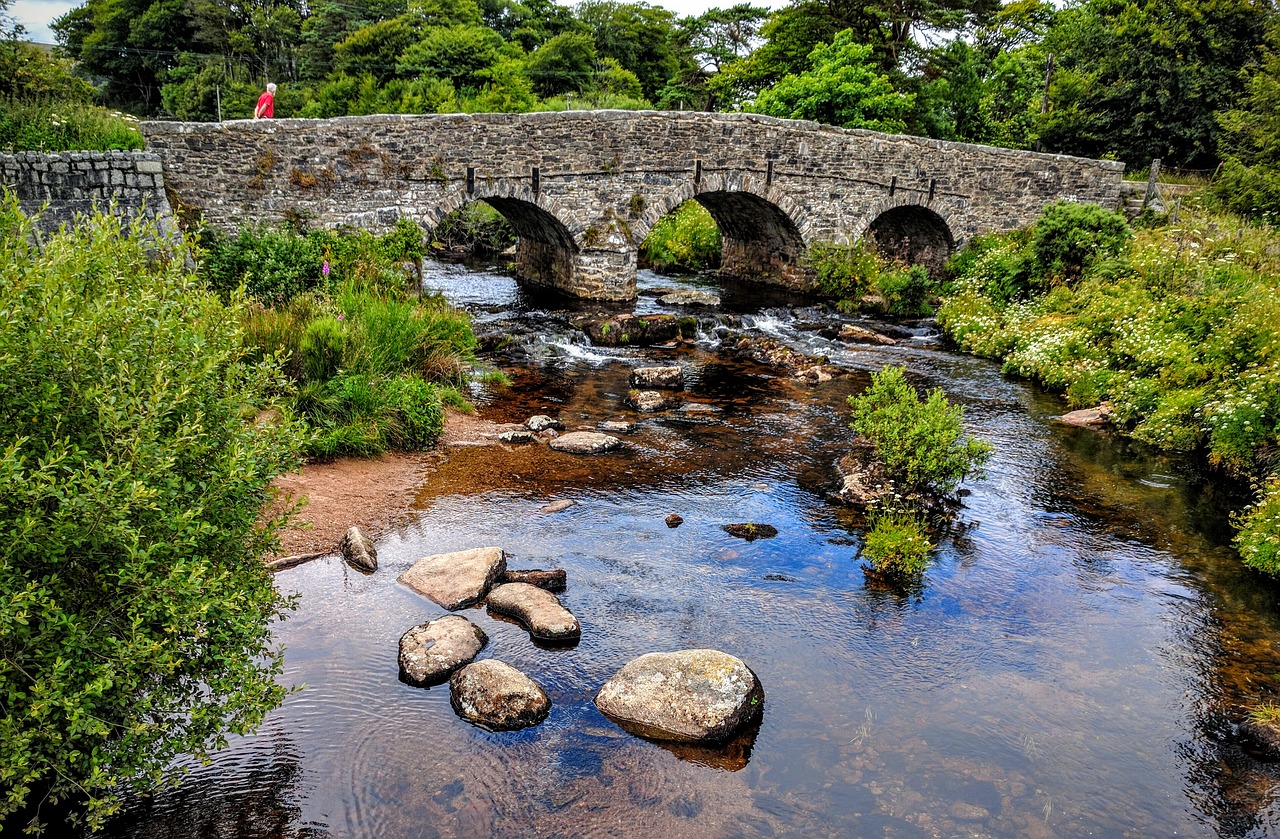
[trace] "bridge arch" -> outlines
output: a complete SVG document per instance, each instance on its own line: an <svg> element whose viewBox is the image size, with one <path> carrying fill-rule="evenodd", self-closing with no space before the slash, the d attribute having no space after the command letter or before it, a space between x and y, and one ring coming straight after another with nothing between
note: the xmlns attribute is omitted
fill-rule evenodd
<svg viewBox="0 0 1280 839"><path fill-rule="evenodd" d="M805 223L798 207L789 196L749 175L732 176L713 173L704 176L698 183L686 182L661 194L633 225L631 238L637 247L662 218L688 200L695 200L708 211L721 231L722 241L721 273L754 281L807 289L812 283L804 258L806 251Z"/></svg>
<svg viewBox="0 0 1280 839"><path fill-rule="evenodd" d="M946 262L958 244L945 208L907 198L896 201L885 201L868 213L858 237L868 239L873 248L884 257L909 265L924 265L932 275L940 274Z"/></svg>
<svg viewBox="0 0 1280 839"><path fill-rule="evenodd" d="M580 250L573 232L561 219L566 213L557 201L518 185L490 185L473 193L458 191L451 194L428 214L434 224L449 214L473 202L482 201L494 208L511 226L517 236L515 272L518 276L536 283L564 290L572 290L575 261Z"/></svg>

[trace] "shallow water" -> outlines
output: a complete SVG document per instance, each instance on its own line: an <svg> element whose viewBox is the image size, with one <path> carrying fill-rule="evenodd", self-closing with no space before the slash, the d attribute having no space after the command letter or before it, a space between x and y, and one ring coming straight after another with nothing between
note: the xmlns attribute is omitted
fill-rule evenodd
<svg viewBox="0 0 1280 839"><path fill-rule="evenodd" d="M277 575L281 588L302 594L298 612L279 627L288 683L302 685L254 736L239 739L175 791L130 806L107 832L115 837L707 836L1010 837L1280 835L1277 772L1234 746L1230 722L1240 704L1280 693L1276 586L1243 571L1230 549L1226 510L1238 497L1174 459L1155 457L1107 436L1053 424L1060 400L1002 376L993 364L941 350L924 325L897 347L845 348L799 326L835 317L815 307L701 279L677 281L642 273L639 312L663 311L652 290L680 282L724 293L722 313L703 317L703 340L677 349L604 350L587 346L559 313L498 272L432 265L425 284L475 312L479 331L513 330L524 337L491 360L513 379L503 394L476 393L487 418L518 422L537 412L559 416L569 428L633 414L621 406L630 368L657 360L686 366L695 410L645 417L623 453L582 459L540 446L459 448L422 485L413 516L379 544L380 572L368 578L328 558ZM848 438L846 399L887 363L906 364L918 385L941 388L964 405L970 430L996 445L986 478L966 483L961 532L943 543L921 589L905 594L869 588L859 567L857 522L828 500L834 462ZM540 681L554 702L549 720L523 732L491 733L463 723L450 708L447 685L423 690L397 680L396 641L407 628L444 612L394 581L422 555L491 544L505 548L512 568L564 567L571 582L562 598L583 624L582 642L571 649L539 649L519 627L475 609L465 611L492 639L482 656L502 658ZM669 747L630 737L596 712L591 695L617 668L640 653L709 646L743 657L765 685L765 712L759 727L716 751ZM748 330L769 332L852 370L852 375L811 388L715 355L715 325L731 317ZM728 536L720 525L746 521L773 523L780 535L748 543ZM552 498L576 502L560 514L539 513ZM677 530L663 524L673 511L686 520Z"/></svg>

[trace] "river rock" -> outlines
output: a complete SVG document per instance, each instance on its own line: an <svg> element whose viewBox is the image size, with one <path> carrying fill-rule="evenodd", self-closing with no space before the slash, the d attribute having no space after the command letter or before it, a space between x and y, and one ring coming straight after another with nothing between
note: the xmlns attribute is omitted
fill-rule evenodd
<svg viewBox="0 0 1280 839"><path fill-rule="evenodd" d="M809 384L815 384L827 382L832 380L833 375L830 369L823 365L819 364L796 372L794 376L797 380Z"/></svg>
<svg viewBox="0 0 1280 839"><path fill-rule="evenodd" d="M1111 403L1105 402L1095 407L1073 411L1059 417L1058 421L1067 425L1090 428L1101 428L1111 424L1113 413Z"/></svg>
<svg viewBox="0 0 1280 839"><path fill-rule="evenodd" d="M549 445L554 450L573 454L588 455L603 453L617 449L622 445L622 441L614 437L602 433L585 431L577 431L562 435L550 441Z"/></svg>
<svg viewBox="0 0 1280 839"><path fill-rule="evenodd" d="M893 345L897 342L892 338L870 329L852 324L842 324L837 337L841 340L854 343L885 345Z"/></svg>
<svg viewBox="0 0 1280 839"><path fill-rule="evenodd" d="M748 360L776 368L791 374L827 363L828 358L810 356L793 349L775 339L763 336L749 336L738 333L729 333L722 341L720 351L738 359Z"/></svg>
<svg viewBox="0 0 1280 839"><path fill-rule="evenodd" d="M710 307L719 306L721 302L720 297L705 291L693 289L682 289L667 293L659 297L659 302L666 305L695 306L706 306Z"/></svg>
<svg viewBox="0 0 1280 839"><path fill-rule="evenodd" d="M526 444L534 442L535 438L533 433L527 430L515 430L511 431L503 432L498 435L499 441L509 444Z"/></svg>
<svg viewBox="0 0 1280 839"><path fill-rule="evenodd" d="M627 730L645 738L684 742L712 742L726 739L742 725L760 714L763 708L764 693L758 678L740 659L726 653L709 649L694 649L667 653L650 653L631 661L604 684L595 697L595 705L605 714Z"/></svg>
<svg viewBox="0 0 1280 839"><path fill-rule="evenodd" d="M760 538L772 538L778 535L777 528L769 524L751 523L724 524L721 528L731 535L749 541L753 541Z"/></svg>
<svg viewBox="0 0 1280 839"><path fill-rule="evenodd" d="M402 678L415 685L431 685L443 682L454 672L474 659L489 641L482 629L460 615L447 615L412 628L401 637L399 643L399 665Z"/></svg>
<svg viewBox="0 0 1280 839"><path fill-rule="evenodd" d="M497 613L513 617L520 621L535 639L546 641L560 642L577 640L581 634L580 624L572 614L564 608L554 593L527 583L513 582L497 586L490 592L486 602L488 607Z"/></svg>
<svg viewBox="0 0 1280 839"><path fill-rule="evenodd" d="M680 405L681 401L678 397L653 390L634 390L629 392L628 396L624 399L624 403L642 413L652 413L670 409Z"/></svg>
<svg viewBox="0 0 1280 839"><path fill-rule="evenodd" d="M457 714L468 721L492 730L500 731L521 729L540 723L548 716L551 704L544 690L528 676L504 662L494 659L470 663L454 673L450 680L451 704Z"/></svg>
<svg viewBox="0 0 1280 839"><path fill-rule="evenodd" d="M684 388L683 372L679 366L666 366L664 367L646 367L633 369L630 374L630 381L631 387L642 390L663 389L674 389L679 390Z"/></svg>
<svg viewBox="0 0 1280 839"><path fill-rule="evenodd" d="M552 592L564 591L567 585L567 572L563 569L544 570L540 569L524 570L508 570L499 579L499 583L525 583Z"/></svg>
<svg viewBox="0 0 1280 839"><path fill-rule="evenodd" d="M669 515L665 518L665 522L668 528L677 528L683 523L684 519L679 515L674 513Z"/></svg>
<svg viewBox="0 0 1280 839"><path fill-rule="evenodd" d="M677 318L670 314L638 315L630 314L620 314L606 317L591 317L576 319L575 324L584 331L596 346L646 346L671 342L679 337L679 324Z"/></svg>
<svg viewBox="0 0 1280 839"><path fill-rule="evenodd" d="M834 496L839 500L854 506L864 507L877 501L892 489L888 470L875 453L874 446L868 441L860 437L855 439L852 450L837 461L836 468L842 483Z"/></svg>
<svg viewBox="0 0 1280 839"><path fill-rule="evenodd" d="M530 431L537 433L543 432L548 429L558 430L563 429L563 425L560 421L545 415L536 415L531 417L525 422L525 426Z"/></svg>
<svg viewBox="0 0 1280 839"><path fill-rule="evenodd" d="M597 423L597 427L600 431L612 434L619 433L629 434L634 432L638 426L634 423L615 420L606 420Z"/></svg>
<svg viewBox="0 0 1280 839"><path fill-rule="evenodd" d="M560 512L573 506L575 502L570 499L561 499L547 504L540 508L540 513L547 515Z"/></svg>
<svg viewBox="0 0 1280 839"><path fill-rule="evenodd" d="M351 526L346 532L341 541L340 547L344 560L350 565L358 570L368 573L376 572L378 566L376 549L357 526Z"/></svg>
<svg viewBox="0 0 1280 839"><path fill-rule="evenodd" d="M398 581L451 611L474 605L483 599L496 579L506 570L505 553L499 547L484 547L430 556L419 560L399 577Z"/></svg>

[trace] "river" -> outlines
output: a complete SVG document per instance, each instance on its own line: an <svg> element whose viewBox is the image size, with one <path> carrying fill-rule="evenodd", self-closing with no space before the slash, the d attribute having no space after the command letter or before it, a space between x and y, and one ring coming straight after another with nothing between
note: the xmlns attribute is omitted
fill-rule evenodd
<svg viewBox="0 0 1280 839"><path fill-rule="evenodd" d="M656 362L686 367L690 409L644 417L620 454L578 458L543 446L458 448L421 486L412 519L379 542L380 572L365 577L330 557L277 574L281 589L301 595L297 612L277 628L293 693L255 735L239 738L175 789L128 806L105 833L121 837L891 837L1280 836L1276 770L1241 751L1231 729L1242 704L1280 693L1278 587L1243 569L1230 547L1227 510L1241 498L1176 458L1156 456L1114 437L1055 424L1062 401L1000 374L997 365L943 349L923 323L895 347L845 346L811 329L839 317L807 303L699 278L676 280L641 272L639 312L668 311L653 296L658 286L694 285L725 296L696 343L668 349L594 349L567 325L566 316L498 271L428 263L424 284L474 313L478 333L513 332L517 340L487 360L511 376L510 387L474 394L486 418L507 422L546 412L573 428L636 415L621 406L631 368ZM959 530L943 542L921 586L905 593L871 587L860 570L858 531L848 511L829 502L834 463L849 440L847 399L885 364L905 364L917 385L940 388L965 407L967 428L996 447L984 478L966 482ZM395 655L400 634L443 611L395 582L396 576L423 555L493 544L506 549L512 568L563 567L570 581L562 599L582 623L582 642L570 649L540 649L521 628L476 609L463 612L491 636L483 657L502 658L542 683L554 705L545 724L515 733L490 733L460 721L450 706L447 685L424 690L399 682ZM724 748L674 748L634 738L607 721L590 702L596 689L623 664L644 652L711 646L739 656L759 675L766 693L764 719ZM732 319L748 332L765 332L852 371L812 387L716 354L716 324ZM772 523L778 537L742 542L720 528L731 521ZM550 516L539 510L558 498L575 504ZM685 520L674 530L663 521L672 512Z"/></svg>

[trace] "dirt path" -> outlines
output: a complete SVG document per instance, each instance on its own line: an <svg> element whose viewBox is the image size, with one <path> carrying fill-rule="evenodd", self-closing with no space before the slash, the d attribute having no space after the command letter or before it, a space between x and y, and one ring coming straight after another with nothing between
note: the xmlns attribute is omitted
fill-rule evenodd
<svg viewBox="0 0 1280 839"><path fill-rule="evenodd" d="M306 464L299 472L282 475L274 483L281 492L279 504L284 505L300 499L306 501L289 528L282 533L280 554L273 559L337 553L339 540L351 525L357 525L373 540L401 520L410 508L423 477L447 457L450 447L496 444L496 434L512 427L491 422L476 415L449 411L440 445L432 452L410 453L389 453L373 459L343 458L331 462Z"/></svg>

